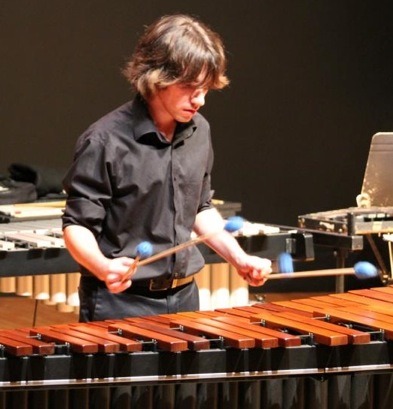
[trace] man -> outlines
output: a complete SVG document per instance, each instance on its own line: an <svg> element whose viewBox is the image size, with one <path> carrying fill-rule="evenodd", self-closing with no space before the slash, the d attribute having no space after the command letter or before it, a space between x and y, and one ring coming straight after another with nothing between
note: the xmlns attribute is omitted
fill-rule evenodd
<svg viewBox="0 0 393 409"><path fill-rule="evenodd" d="M97 121L79 138L73 162L63 183L68 196L63 222L65 242L71 254L81 266L80 299L80 321L87 321L198 310L199 306L198 290L193 277L203 266L204 260L197 248L193 247L137 269L131 279L123 279L136 257L135 248L141 241L149 241L158 252L189 240L193 230L198 235L219 231L207 240L207 244L234 266L250 285L262 286L271 270L271 261L246 254L231 235L223 230L224 221L212 204L212 194L210 180L213 162L213 154L209 124L198 111L204 104L208 91L225 87L229 82L225 74L226 62L224 47L219 36L201 22L187 15L169 15L159 19L146 29L124 71L125 76L136 91L135 98Z"/></svg>

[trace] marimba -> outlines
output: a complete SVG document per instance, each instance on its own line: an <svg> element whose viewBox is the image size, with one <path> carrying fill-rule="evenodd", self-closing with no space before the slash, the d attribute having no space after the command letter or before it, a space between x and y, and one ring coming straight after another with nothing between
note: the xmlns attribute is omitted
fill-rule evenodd
<svg viewBox="0 0 393 409"><path fill-rule="evenodd" d="M393 286L387 286L292 300L204 311L131 318L101 322L81 323L9 330L0 330L0 407L24 409L52 407L50 403L56 401L55 408L88 408L90 398L96 394L101 395L102 408L106 407L107 400L117 390L128 389L131 407L152 408L204 407L215 408L357 408L390 408L393 394L392 357L393 322Z"/></svg>

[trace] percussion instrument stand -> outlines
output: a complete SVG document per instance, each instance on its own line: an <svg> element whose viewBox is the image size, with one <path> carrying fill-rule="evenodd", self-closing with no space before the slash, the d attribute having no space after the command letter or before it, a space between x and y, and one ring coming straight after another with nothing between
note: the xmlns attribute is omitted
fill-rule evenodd
<svg viewBox="0 0 393 409"><path fill-rule="evenodd" d="M393 280L392 274L387 268L383 258L376 244L372 234L365 234L364 237L366 237L369 243L373 253L377 261L378 266L382 273L381 278L384 283ZM345 268L346 264L345 261L348 254L350 250L342 248L338 248L335 252L337 268ZM335 287L336 293L343 293L345 290L345 275L337 275L335 283ZM389 249L390 267L390 271L392 271L393 261L393 251L392 247L393 239L393 234L385 234L383 237L385 241L388 241Z"/></svg>
<svg viewBox="0 0 393 409"><path fill-rule="evenodd" d="M392 247L393 237L393 233L383 234L383 240L387 241L388 245L389 253L390 271L390 274L386 277L388 277L388 280L392 281L393 277L392 278L393 260L393 251Z"/></svg>
<svg viewBox="0 0 393 409"><path fill-rule="evenodd" d="M365 237L366 237L375 256L382 273L381 276L384 283L391 280L391 272L389 274L385 263L378 248L372 235L373 234L366 234ZM389 244L389 249L390 267L392 267L392 259L390 253L390 246ZM393 269L391 268L390 268L390 272Z"/></svg>
<svg viewBox="0 0 393 409"><path fill-rule="evenodd" d="M336 252L335 257L336 255L336 265L338 269L346 267L345 266L345 260L348 254L348 250L339 248ZM345 290L345 276L342 274L336 276L335 281L335 292L338 293L343 293Z"/></svg>

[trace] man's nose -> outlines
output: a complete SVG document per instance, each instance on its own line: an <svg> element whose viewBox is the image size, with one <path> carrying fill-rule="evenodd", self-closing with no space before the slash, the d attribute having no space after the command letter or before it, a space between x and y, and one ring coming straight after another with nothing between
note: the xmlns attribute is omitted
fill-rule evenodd
<svg viewBox="0 0 393 409"><path fill-rule="evenodd" d="M192 96L191 101L193 105L200 107L204 105L205 103L205 98L206 92L205 92L202 90L197 90Z"/></svg>

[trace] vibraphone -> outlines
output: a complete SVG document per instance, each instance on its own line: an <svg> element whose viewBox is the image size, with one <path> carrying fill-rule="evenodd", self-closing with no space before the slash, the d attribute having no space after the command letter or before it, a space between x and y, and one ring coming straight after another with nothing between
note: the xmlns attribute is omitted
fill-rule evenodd
<svg viewBox="0 0 393 409"><path fill-rule="evenodd" d="M270 408L315 408L390 409L393 393L393 362L392 349L393 329L393 286L387 286L292 300L230 308L108 321L7 330L0 330L1 355L0 360L0 408L31 408L88 408L94 395L100 395L100 403L93 408L109 408L108 402L116 391L128 390L127 403L120 407L143 408Z"/></svg>
<svg viewBox="0 0 393 409"><path fill-rule="evenodd" d="M371 251L368 253L367 258L372 258L380 270L382 281L386 283L392 280L391 270L392 268L392 262L386 254L386 246L383 242L382 237L384 233L389 233L393 231L393 207L371 207L367 208L353 207L343 209L319 212L298 216L298 224L300 228L312 234L315 246L330 248L335 252L337 267L341 268L346 266L347 260L350 255L355 253L365 252L368 247ZM344 276L337 276L336 283L336 292L342 292L345 290Z"/></svg>
<svg viewBox="0 0 393 409"><path fill-rule="evenodd" d="M14 293L19 296L26 296L52 304L57 305L61 311L73 311L79 304L77 289L79 278L78 267L66 249L63 238L60 218L40 220L30 220L0 224L0 293Z"/></svg>
<svg viewBox="0 0 393 409"><path fill-rule="evenodd" d="M59 217L50 219L29 220L5 223L0 223L0 293L14 293L56 304L61 311L69 311L78 308L78 302L77 288L79 280L78 266L72 258L64 245L61 228L61 221ZM308 233L297 232L296 229L284 229L268 225L256 223L251 223L247 233L241 233L236 237L240 244L247 252L264 257L274 258L283 251L288 252L296 259L306 260L314 258L312 236ZM216 301L231 303L234 297L240 298L243 303L247 302L248 294L247 285L243 280L239 280L237 273L232 274L230 266L226 263L208 247L202 244L199 247L208 265L198 277L198 281L201 291L201 301L205 309L218 306Z"/></svg>

